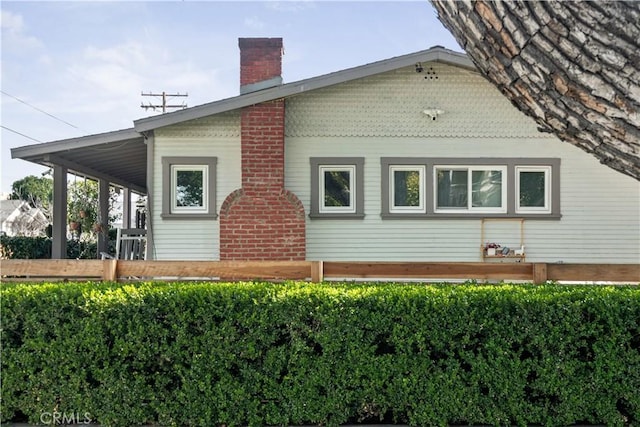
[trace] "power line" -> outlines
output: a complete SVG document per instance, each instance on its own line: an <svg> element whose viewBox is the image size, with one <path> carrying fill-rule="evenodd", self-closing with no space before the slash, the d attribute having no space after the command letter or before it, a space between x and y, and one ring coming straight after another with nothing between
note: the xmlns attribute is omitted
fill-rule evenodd
<svg viewBox="0 0 640 427"><path fill-rule="evenodd" d="M3 125L0 125L0 127L8 131L12 132L16 134L24 137L39 143L41 143L41 141L29 136L14 130Z"/></svg>
<svg viewBox="0 0 640 427"><path fill-rule="evenodd" d="M59 118L54 115L47 112L21 99L2 90L0 90L1 93L18 101L44 114L50 117L76 129L82 132L89 133L72 124L64 120Z"/></svg>

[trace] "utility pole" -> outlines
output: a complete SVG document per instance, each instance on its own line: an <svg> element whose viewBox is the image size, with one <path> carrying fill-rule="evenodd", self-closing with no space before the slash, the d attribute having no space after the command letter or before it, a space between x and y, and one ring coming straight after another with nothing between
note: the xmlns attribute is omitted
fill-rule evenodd
<svg viewBox="0 0 640 427"><path fill-rule="evenodd" d="M187 108L187 104L183 103L179 105L167 105L167 97L188 97L188 94L182 94L178 93L174 94L168 94L164 91L159 94L149 92L147 93L141 92L141 96L146 96L161 97L162 101L161 105L148 103L148 104L141 103L141 108L146 110L151 109L156 110L156 108L161 108L163 113L166 113L167 108L178 108L182 109Z"/></svg>

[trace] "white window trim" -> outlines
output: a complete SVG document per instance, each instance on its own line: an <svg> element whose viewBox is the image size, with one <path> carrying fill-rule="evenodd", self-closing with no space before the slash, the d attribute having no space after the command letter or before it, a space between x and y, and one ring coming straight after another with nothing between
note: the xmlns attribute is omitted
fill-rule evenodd
<svg viewBox="0 0 640 427"><path fill-rule="evenodd" d="M319 168L319 213L323 214L330 213L356 213L356 172L356 165L320 165ZM325 206L325 172L345 172L345 171L349 172L349 206Z"/></svg>
<svg viewBox="0 0 640 427"><path fill-rule="evenodd" d="M389 165L389 213L426 213L425 192L425 184L426 166L422 165ZM396 206L394 201L395 197L395 178L394 173L397 171L418 171L419 175L419 206Z"/></svg>
<svg viewBox="0 0 640 427"><path fill-rule="evenodd" d="M515 166L515 191L516 189L515 202L516 205L515 209L516 213L547 214L552 212L551 192L552 166ZM545 182L544 195L544 207L524 207L520 206L520 172L544 172Z"/></svg>
<svg viewBox="0 0 640 427"><path fill-rule="evenodd" d="M433 166L433 181L432 183L434 191L433 203L435 213L485 213L490 214L503 213L507 213L507 179L507 166L503 165L465 165L461 164L449 165L442 165L438 164ZM468 171L467 189L468 199L466 208L438 208L438 171L443 169L448 170L464 170ZM494 208L486 207L472 207L473 200L472 193L473 178L472 180L473 171L500 171L502 174L501 197L501 207Z"/></svg>
<svg viewBox="0 0 640 427"><path fill-rule="evenodd" d="M204 214L208 213L208 195L209 191L208 184L208 177L209 169L207 165L194 165L172 164L171 167L171 214L182 213L193 213ZM177 201L177 174L183 171L198 171L202 172L202 206L193 207L187 206L178 206Z"/></svg>

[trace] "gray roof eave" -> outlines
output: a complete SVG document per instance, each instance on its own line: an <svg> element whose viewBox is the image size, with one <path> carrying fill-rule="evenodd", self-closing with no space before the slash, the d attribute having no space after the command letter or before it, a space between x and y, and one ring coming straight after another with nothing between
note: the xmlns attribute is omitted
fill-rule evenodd
<svg viewBox="0 0 640 427"><path fill-rule="evenodd" d="M418 62L439 62L470 70L478 71L466 54L456 52L440 47L434 47L427 50L401 56L356 67L271 88L245 94L161 115L141 119L134 121L134 129L140 133L179 123L225 112L306 92L390 71L412 65Z"/></svg>
<svg viewBox="0 0 640 427"><path fill-rule="evenodd" d="M47 155L54 153L67 151L79 148L83 148L110 143L120 142L124 142L132 140L142 139L144 137L133 128L80 137L61 140L12 148L11 153L12 158L16 158L26 160L32 160L42 158Z"/></svg>

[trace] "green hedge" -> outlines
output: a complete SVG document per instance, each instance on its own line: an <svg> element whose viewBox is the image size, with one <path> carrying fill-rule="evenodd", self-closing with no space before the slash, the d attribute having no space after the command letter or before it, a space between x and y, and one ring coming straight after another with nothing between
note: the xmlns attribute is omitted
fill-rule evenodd
<svg viewBox="0 0 640 427"><path fill-rule="evenodd" d="M40 237L8 236L2 235L0 238L0 252L10 259L50 259L52 251L52 239L48 237ZM97 259L97 244L95 241L73 240L67 240L67 259ZM115 252L116 229L109 229L109 250L111 254Z"/></svg>
<svg viewBox="0 0 640 427"><path fill-rule="evenodd" d="M44 414L87 417L106 426L129 426L154 423L180 426L329 424L368 422L407 423L413 425L480 424L499 425L564 425L575 424L637 425L640 421L640 288L632 287L477 285L335 284L194 283L154 284L72 283L2 285L2 421L42 422Z"/></svg>

